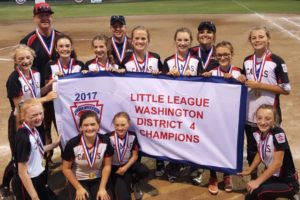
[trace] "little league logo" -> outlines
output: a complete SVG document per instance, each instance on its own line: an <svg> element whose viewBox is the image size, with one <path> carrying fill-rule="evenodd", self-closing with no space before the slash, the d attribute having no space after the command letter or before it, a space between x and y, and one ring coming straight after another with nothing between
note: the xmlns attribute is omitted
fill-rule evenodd
<svg viewBox="0 0 300 200"><path fill-rule="evenodd" d="M98 117L98 118L101 125L101 120L102 114L103 104L100 104L99 100L90 100L92 101L88 101L74 102L74 105L69 107L72 114L73 119L77 129L79 132L79 120L81 115L86 111L92 111L96 113Z"/></svg>

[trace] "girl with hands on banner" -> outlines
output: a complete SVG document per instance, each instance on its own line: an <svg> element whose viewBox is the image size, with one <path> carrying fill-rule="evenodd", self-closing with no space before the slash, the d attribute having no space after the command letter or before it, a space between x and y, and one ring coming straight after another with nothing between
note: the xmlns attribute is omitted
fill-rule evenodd
<svg viewBox="0 0 300 200"><path fill-rule="evenodd" d="M98 115L92 111L84 111L79 120L79 126L80 134L68 141L63 153L63 161L62 170L69 183L70 199L83 200L91 199L92 200L109 200L110 198L107 189L107 184L111 170L113 150L108 138L98 132L100 127Z"/></svg>
<svg viewBox="0 0 300 200"><path fill-rule="evenodd" d="M237 67L232 65L231 62L233 57L234 51L234 49L231 43L227 41L222 41L217 44L215 48L216 48L216 57L219 64L220 65L216 67L208 72L204 72L202 75L206 77L216 76L220 76L225 78L226 79L233 78L237 79L241 76L241 72L240 68Z"/></svg>
<svg viewBox="0 0 300 200"><path fill-rule="evenodd" d="M143 193L140 187L140 180L146 177L149 173L149 169L143 164L138 161L138 154L139 146L137 138L136 133L128 130L130 126L130 119L129 115L125 112L120 112L115 115L113 119L114 131L106 134L109 138L112 145L114 149L114 153L112 161L112 169L111 178L113 186L115 198L119 200L131 200L131 185L136 199L142 199Z"/></svg>
<svg viewBox="0 0 300 200"><path fill-rule="evenodd" d="M86 62L84 71L82 72L87 72L89 71L94 72L103 71L107 71L123 73L125 72L125 69L119 69L119 67L115 62L114 58L110 51L109 51L107 46L108 44L108 37L102 34L95 36L92 40L92 46L95 56L95 58Z"/></svg>
<svg viewBox="0 0 300 200"><path fill-rule="evenodd" d="M54 79L57 80L58 77L63 76L74 73L77 73L83 70L84 66L84 65L81 61L77 60L77 56L73 47L73 41L70 36L65 35L61 35L57 40L55 45L56 51L58 55L58 59L54 61L50 61L46 66L46 70L45 79L47 81Z"/></svg>
<svg viewBox="0 0 300 200"><path fill-rule="evenodd" d="M177 48L176 53L166 58L163 65L163 72L169 75L176 76L196 76L202 73L203 71L202 62L200 58L190 52L190 48L192 43L192 34L190 30L187 28L183 27L178 29L177 29L174 35L174 39L176 47Z"/></svg>
<svg viewBox="0 0 300 200"><path fill-rule="evenodd" d="M257 127L254 131L253 135L257 144L257 152L249 168L238 174L238 175L245 176L249 175L254 171L260 163L264 164L266 168L257 178L247 183L247 189L248 193L245 197L246 200L267 199L275 199L281 197L283 198L294 199L293 197L299 190L298 175L296 171L288 141L283 129L278 126L278 120L279 120L277 112L273 105L261 104L254 115L256 115Z"/></svg>
<svg viewBox="0 0 300 200"><path fill-rule="evenodd" d="M232 59L234 51L233 47L231 43L227 41L222 41L217 44L215 48L216 48L216 55L219 66L216 67L208 72L204 72L202 75L206 77L216 76L223 77L226 79L233 78L237 79L241 74L241 69L231 64ZM210 177L209 182L208 189L211 194L217 194L219 190L218 188L218 184L216 171L212 170L210 170ZM233 188L232 179L232 177L228 174L223 173L224 188L226 192L231 192Z"/></svg>
<svg viewBox="0 0 300 200"><path fill-rule="evenodd" d="M160 74L162 70L162 64L160 58L160 56L156 53L148 51L148 47L150 42L150 35L149 31L146 27L142 26L136 26L132 31L132 37L131 35L132 40L133 52L130 52L126 53L125 57L121 64L121 68L125 68L127 72L138 72L145 73Z"/></svg>
<svg viewBox="0 0 300 200"><path fill-rule="evenodd" d="M58 137L57 141L53 143L44 146L39 133L37 129L42 124L44 116L43 111L43 107L41 103L38 99L31 98L24 101L21 107L19 117L22 124L18 130L15 137L13 153L13 159L15 167L17 172L14 176L13 181L13 189L17 200L25 199L28 200L34 199L35 200L48 200L48 194L46 186L45 178L46 174L45 167L44 152L51 150L55 148L59 145L60 141L60 137Z"/></svg>
<svg viewBox="0 0 300 200"><path fill-rule="evenodd" d="M248 39L254 51L252 55L248 56L244 59L242 75L238 79L248 87L246 122L245 129L247 140L247 159L250 166L257 152L256 143L253 134L253 130L257 127L255 113L258 107L263 104L267 104L274 105L279 115L279 123L281 123L281 114L279 98L280 94L289 95L291 88L288 76L287 67L285 63L281 58L270 51L269 47L271 38L268 29L264 27L256 27L250 31ZM256 178L256 170L254 170L251 175L252 180Z"/></svg>
<svg viewBox="0 0 300 200"><path fill-rule="evenodd" d="M82 71L85 65L81 61L77 60L77 56L73 47L73 42L70 36L64 35L60 35L57 40L55 44L55 48L58 55L58 59L53 61L49 61L46 66L45 75L44 79L47 84L58 80L58 77L65 76L70 74L77 73ZM52 140L51 133L51 128L52 122L56 129L56 122L55 117L54 106L52 102L44 104L45 110L45 120L44 120L46 132L46 142L50 144ZM53 152L49 152L47 156L49 162L52 162L51 159ZM47 92L51 91L52 87L51 86Z"/></svg>

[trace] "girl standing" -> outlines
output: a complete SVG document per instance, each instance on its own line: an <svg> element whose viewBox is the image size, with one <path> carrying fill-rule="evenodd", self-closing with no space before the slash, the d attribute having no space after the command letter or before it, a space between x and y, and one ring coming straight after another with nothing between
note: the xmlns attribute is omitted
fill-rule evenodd
<svg viewBox="0 0 300 200"><path fill-rule="evenodd" d="M110 197L107 191L107 183L110 175L113 151L112 147L108 139L98 132L100 127L99 120L96 113L92 111L86 111L80 116L79 125L81 133L68 141L63 153L63 163L62 170L70 184L69 187L69 191L70 199L93 200L109 200Z"/></svg>
<svg viewBox="0 0 300 200"><path fill-rule="evenodd" d="M139 181L147 176L150 170L143 164L138 161L138 154L139 146L136 134L134 132L127 130L130 126L130 119L129 115L125 112L119 112L114 116L113 121L115 131L108 133L107 134L114 149L112 172L111 177L114 190L114 194L116 199L121 200L131 200L131 185L133 186L134 194L137 199L142 199L143 194L141 190L139 185Z"/></svg>
<svg viewBox="0 0 300 200"><path fill-rule="evenodd" d="M190 49L192 42L192 35L191 31L187 28L183 27L176 30L174 37L175 44L177 49L176 53L166 58L164 62L163 68L163 72L170 75L175 76L197 76L203 73L203 68L201 59L196 55L191 52ZM173 183L176 180L180 170L181 165L171 162L167 165L168 171L168 180ZM157 162L157 172L162 171L163 163Z"/></svg>
<svg viewBox="0 0 300 200"><path fill-rule="evenodd" d="M13 59L15 64L15 69L10 75L6 83L7 92L7 96L9 99L12 110L8 122L8 136L11 152L13 152L14 144L14 140L18 125L21 124L17 120L17 115L19 112L19 104L27 99L36 98L42 103L53 100L57 96L56 92L49 92L47 96L42 97L47 89L51 86L52 82L46 85L42 89L40 86L41 80L40 73L36 71L31 69L35 55L35 53L32 49L25 45L18 45L15 50L13 55ZM9 191L9 185L11 180L13 176L13 163L12 159L7 166L4 173L3 180L3 189ZM41 137L43 142L45 141L45 137L44 132L42 127L38 127Z"/></svg>
<svg viewBox="0 0 300 200"><path fill-rule="evenodd" d="M150 41L150 35L149 30L142 26L137 26L132 30L132 34L131 39L132 37L133 52L131 52L127 53L121 65L121 67L125 68L127 72L137 72L148 73L157 74L161 72L162 70L162 64L159 55L155 53L147 51Z"/></svg>
<svg viewBox="0 0 300 200"><path fill-rule="evenodd" d="M245 200L272 199L283 198L294 199L293 196L298 193L299 189L298 175L295 169L295 167L290 149L286 135L283 129L277 126L278 120L279 120L276 109L273 105L261 104L255 114L257 125L253 132L253 135L257 144L257 150L258 150L250 167L239 174L243 176L250 175L257 167L261 162L266 166L266 170L255 179L247 183L247 188L248 192L245 197Z"/></svg>
<svg viewBox="0 0 300 200"><path fill-rule="evenodd" d="M241 74L241 70L237 67L232 65L231 63L234 51L233 47L231 43L226 41L222 41L216 45L216 57L219 64L219 66L215 68L208 72L203 73L203 76L207 77L216 76L223 77L227 79L232 78L238 79L239 78ZM218 188L218 184L216 171L212 170L210 170L210 177L209 182L208 189L211 194L217 194L219 190ZM226 192L231 192L233 188L232 181L232 177L228 174L223 174L224 188Z"/></svg>
<svg viewBox="0 0 300 200"><path fill-rule="evenodd" d="M40 137L39 131L35 128L41 126L44 117L43 112L43 107L39 100L31 98L25 101L21 107L20 120L22 124L16 133L13 153L14 163L16 167L17 175L16 173L13 179L13 189L17 200L48 200L48 195L44 175L46 177L44 156L44 152L51 150L58 146L60 142L60 138L54 143L44 146Z"/></svg>
<svg viewBox="0 0 300 200"><path fill-rule="evenodd" d="M279 94L289 95L291 88L288 77L287 67L284 61L278 56L272 53L269 48L270 42L270 32L264 27L258 27L251 30L248 39L254 50L254 54L246 57L243 64L243 75L239 79L242 83L243 81L248 88L247 105L247 115L245 129L247 140L247 159L250 166L257 152L256 143L253 134L253 129L257 128L255 113L258 107L263 104L269 104L275 107L279 115L279 121L281 124L281 114L279 98ZM250 178L255 179L257 175L255 170Z"/></svg>
<svg viewBox="0 0 300 200"><path fill-rule="evenodd" d="M94 37L92 41L92 47L94 51L96 57L93 59L86 62L85 66L85 70L90 71L96 72L101 71L117 71L119 67L114 61L114 57L110 54L110 52L107 47L108 41L108 37L102 34Z"/></svg>
<svg viewBox="0 0 300 200"><path fill-rule="evenodd" d="M69 36L65 35L61 35L57 40L55 45L56 51L58 55L58 59L55 61L50 61L46 66L45 78L46 84L51 81L56 80L60 77L70 74L77 73L82 71L85 65L81 61L77 60L77 56L73 47L73 41ZM52 121L56 129L55 113L54 110L54 106L52 102L45 104L45 126L46 142L50 144L52 140L51 135L51 127ZM51 162L51 158L54 152L50 152L48 156L48 161Z"/></svg>

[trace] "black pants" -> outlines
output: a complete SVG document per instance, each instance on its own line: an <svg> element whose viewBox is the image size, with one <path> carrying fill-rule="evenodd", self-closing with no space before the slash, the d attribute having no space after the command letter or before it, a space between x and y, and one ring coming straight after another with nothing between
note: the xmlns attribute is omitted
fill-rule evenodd
<svg viewBox="0 0 300 200"><path fill-rule="evenodd" d="M34 187L37 193L40 200L50 200L48 197L48 193L46 187L45 179L44 176L46 175L45 171L36 177L31 179ZM12 181L13 191L16 197L16 200L31 200L31 198L25 188L20 178L17 174L15 174Z"/></svg>
<svg viewBox="0 0 300 200"><path fill-rule="evenodd" d="M97 194L98 193L100 184L101 178L95 178L97 179L89 180L79 180L80 183L88 193L89 194L89 198L86 200L96 200ZM69 193L69 199L74 200L76 196L76 191L74 187L69 183L68 187ZM109 189L107 189L108 194L109 193Z"/></svg>
<svg viewBox="0 0 300 200"><path fill-rule="evenodd" d="M245 200L274 200L277 198L284 198L293 199L293 196L297 193L299 189L299 185L298 180L293 180L293 181L289 183L282 181L275 177L272 177L266 181L262 184L250 194L245 195Z"/></svg>
<svg viewBox="0 0 300 200"><path fill-rule="evenodd" d="M121 200L131 200L131 184L137 182L138 182L142 179L148 176L149 172L149 170L145 165L138 162L135 162L126 172L123 176L116 174L117 169L118 171L119 166L112 166L111 179L111 181L113 189L114 199Z"/></svg>
<svg viewBox="0 0 300 200"><path fill-rule="evenodd" d="M249 166L250 166L254 159L257 152L257 146L256 141L253 134L254 130L253 129L255 128L250 125L245 124L247 125L245 125L245 130L247 141L247 159Z"/></svg>

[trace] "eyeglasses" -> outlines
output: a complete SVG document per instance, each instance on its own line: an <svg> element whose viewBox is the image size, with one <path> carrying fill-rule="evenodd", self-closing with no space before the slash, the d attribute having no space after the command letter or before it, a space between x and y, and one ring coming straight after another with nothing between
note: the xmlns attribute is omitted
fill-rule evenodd
<svg viewBox="0 0 300 200"><path fill-rule="evenodd" d="M232 55L229 53L226 53L222 54L216 54L217 59L218 58L223 58L221 57L228 58Z"/></svg>

